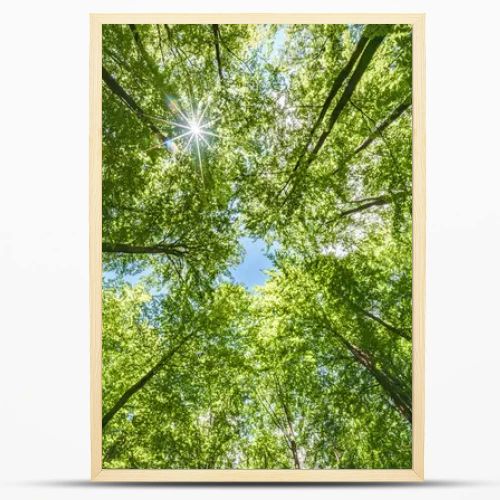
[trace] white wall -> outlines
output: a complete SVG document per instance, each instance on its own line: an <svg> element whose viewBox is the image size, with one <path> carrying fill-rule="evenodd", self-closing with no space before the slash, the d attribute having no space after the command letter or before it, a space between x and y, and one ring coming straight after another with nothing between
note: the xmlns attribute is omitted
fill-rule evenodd
<svg viewBox="0 0 500 500"><path fill-rule="evenodd" d="M0 382L0 474L6 490L5 498L41 498L160 497L172 494L194 494L209 498L249 498L270 492L277 498L298 498L304 495L384 498L500 498L499 471L500 430L499 371L500 331L497 319L499 295L500 213L499 110L499 2L479 0L473 2L415 1L256 0L235 3L228 0L196 1L41 0L3 2L0 29L1 72L0 83L1 162L0 173ZM426 475L430 482L423 486L316 487L313 492L300 488L213 488L205 489L150 487L119 488L85 484L89 474L89 365L87 249L88 12L186 12L191 11L394 12L427 12L428 124L428 262Z"/></svg>

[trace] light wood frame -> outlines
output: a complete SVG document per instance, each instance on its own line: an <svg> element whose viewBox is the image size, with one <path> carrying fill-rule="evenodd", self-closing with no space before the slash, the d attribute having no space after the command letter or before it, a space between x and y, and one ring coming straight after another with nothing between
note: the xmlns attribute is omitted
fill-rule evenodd
<svg viewBox="0 0 500 500"><path fill-rule="evenodd" d="M152 14L90 14L90 187L90 291L91 425L91 477L92 481L115 482L127 481L154 482L398 482L415 482L424 480L424 331L425 309L425 66L425 14L233 14ZM413 414L412 437L412 469L397 469L285 470L143 470L126 469L120 470L102 468L102 431L101 427L102 403L101 361L102 309L101 299L102 281L101 241L102 235L101 208L102 102L101 96L102 24L147 24L167 23L176 24L202 24L209 23L232 24L257 24L266 23L287 24L302 23L335 24L413 24L413 312L413 329L412 402Z"/></svg>

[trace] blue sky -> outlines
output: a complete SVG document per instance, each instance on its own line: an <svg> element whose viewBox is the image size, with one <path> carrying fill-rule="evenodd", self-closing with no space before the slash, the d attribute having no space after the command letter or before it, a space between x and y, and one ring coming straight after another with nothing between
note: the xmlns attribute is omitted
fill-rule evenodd
<svg viewBox="0 0 500 500"><path fill-rule="evenodd" d="M231 270L231 273L236 282L244 284L249 290L257 285L263 285L267 278L263 271L273 268L273 263L265 256L266 244L260 239L255 239L244 237L239 240L244 247L245 253L242 263Z"/></svg>
<svg viewBox="0 0 500 500"><path fill-rule="evenodd" d="M273 45L271 54L271 58L275 58L280 56L283 49L285 45L285 26L280 26L276 32L273 42Z"/></svg>

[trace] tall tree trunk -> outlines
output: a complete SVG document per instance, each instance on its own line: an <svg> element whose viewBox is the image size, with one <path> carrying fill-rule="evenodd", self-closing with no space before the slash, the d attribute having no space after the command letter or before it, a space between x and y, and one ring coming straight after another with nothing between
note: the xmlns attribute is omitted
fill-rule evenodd
<svg viewBox="0 0 500 500"><path fill-rule="evenodd" d="M349 300L349 304L357 311L381 325L389 331L393 333L398 335L406 340L411 340L411 333L408 333L405 329L396 327L388 323L381 318L368 311L367 311L353 302Z"/></svg>
<svg viewBox="0 0 500 500"><path fill-rule="evenodd" d="M102 66L102 77L108 88L125 104L133 111L136 115L163 143L166 139L166 137L148 118L146 114L140 106L136 102L123 88L104 66Z"/></svg>
<svg viewBox="0 0 500 500"><path fill-rule="evenodd" d="M352 69L359 57L368 42L367 38L362 36L358 42L349 60L339 73L335 79L319 114L310 132L307 140L300 156L294 168L294 171L298 169L301 162L308 149L311 142L327 111L336 95L351 72Z"/></svg>
<svg viewBox="0 0 500 500"><path fill-rule="evenodd" d="M370 136L365 139L355 150L352 156L357 154L369 146L376 138L381 136L384 130L388 127L400 117L406 109L408 109L411 105L411 96L408 98L393 110L390 115L381 122L376 127Z"/></svg>
<svg viewBox="0 0 500 500"><path fill-rule="evenodd" d="M311 163L322 147L326 139L330 133L352 95L363 75L367 69L377 50L383 41L385 37L377 37L370 40L362 54L358 63L342 95L333 110L329 120L327 128L321 135L304 168L308 168Z"/></svg>
<svg viewBox="0 0 500 500"><path fill-rule="evenodd" d="M388 196L381 196L366 203L361 204L356 207L346 210L340 213L341 218L342 217L363 211L375 206L383 206L389 204L391 200Z"/></svg>
<svg viewBox="0 0 500 500"><path fill-rule="evenodd" d="M290 445L293 458L294 462L294 465L295 469L301 469L300 459L299 459L296 442L294 438L290 438Z"/></svg>
<svg viewBox="0 0 500 500"><path fill-rule="evenodd" d="M296 440L296 435L293 424L293 420L286 400L286 395L281 383L279 382L278 378L275 373L274 377L276 389L276 395L278 399L282 406L285 417L285 424L284 431L286 436L286 440L292 454L295 469L302 469L301 464L299 456L298 451Z"/></svg>
<svg viewBox="0 0 500 500"><path fill-rule="evenodd" d="M289 440L290 448L294 462L295 469L301 469L301 465L296 442L295 432L293 426L292 420L286 403L283 399L282 403L284 410L287 422L289 435Z"/></svg>
<svg viewBox="0 0 500 500"><path fill-rule="evenodd" d="M375 197L365 198L365 199L356 201L350 203L359 203L356 207L342 211L339 215L340 217L344 217L352 214L361 212L375 206L381 206L388 205L400 198L404 198L408 194L403 191L398 191L393 193L385 194ZM326 223L335 221L335 219L331 220Z"/></svg>
<svg viewBox="0 0 500 500"><path fill-rule="evenodd" d="M220 32L219 25L217 24L212 24L212 29L214 36L214 40L216 56L217 65L219 78L221 83L223 83L224 78L223 78L221 58L220 49Z"/></svg>
<svg viewBox="0 0 500 500"><path fill-rule="evenodd" d="M158 373L164 368L167 363L180 348L189 340L195 336L194 331L193 333L185 337L174 347L169 351L140 379L134 384L126 390L109 411L104 414L102 418L102 428L103 430L116 413L141 389Z"/></svg>
<svg viewBox="0 0 500 500"><path fill-rule="evenodd" d="M133 245L117 243L102 242L102 251L108 253L140 254L158 254L173 255L179 257L184 257L188 252L186 248L180 245L170 245L162 244L149 246Z"/></svg>
<svg viewBox="0 0 500 500"><path fill-rule="evenodd" d="M376 367L372 358L364 351L350 343L344 338L337 334L337 337L351 353L357 361L365 367L374 377L389 396L401 414L411 423L412 421L412 416L411 397L405 394L401 393L398 382L381 370Z"/></svg>
<svg viewBox="0 0 500 500"><path fill-rule="evenodd" d="M156 65L151 57L146 50L144 46L139 32L135 24L128 24L131 31L136 45L141 56L146 63L150 71L155 79L159 78L160 76L157 65Z"/></svg>
<svg viewBox="0 0 500 500"><path fill-rule="evenodd" d="M383 41L385 37L375 37L367 43L351 76L342 94L334 108L331 114L326 128L319 137L313 150L309 155L305 163L299 162L296 164L291 174L285 184L285 188L291 181L293 176L298 175L300 166L304 171L309 168L323 146L326 140L352 95L363 75L367 69L377 50ZM289 196L294 190L296 186L295 182L283 201L284 206ZM284 191L283 187L280 193Z"/></svg>
<svg viewBox="0 0 500 500"><path fill-rule="evenodd" d="M323 319L329 331L351 354L357 362L363 366L376 380L389 397L397 409L406 420L411 424L412 422L412 397L403 390L401 382L395 379L376 366L375 362L370 355L350 342L337 331L331 324L325 313L323 313Z"/></svg>

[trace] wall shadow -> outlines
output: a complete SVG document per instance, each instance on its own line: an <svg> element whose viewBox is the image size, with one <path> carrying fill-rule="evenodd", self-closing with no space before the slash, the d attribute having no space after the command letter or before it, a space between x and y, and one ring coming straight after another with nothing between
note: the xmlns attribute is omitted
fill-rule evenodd
<svg viewBox="0 0 500 500"><path fill-rule="evenodd" d="M195 483L183 482L95 482L88 480L76 480L69 480L26 481L15 483L16 486L33 487L106 489L113 488L140 489L163 488L199 488L214 487L235 488L239 487L252 488L310 488L353 489L381 488L398 489L428 489L485 487L497 485L500 483L491 481L441 479L429 480L414 483L400 482L338 482L334 483L326 482L296 482L292 483L284 482L199 482Z"/></svg>

